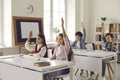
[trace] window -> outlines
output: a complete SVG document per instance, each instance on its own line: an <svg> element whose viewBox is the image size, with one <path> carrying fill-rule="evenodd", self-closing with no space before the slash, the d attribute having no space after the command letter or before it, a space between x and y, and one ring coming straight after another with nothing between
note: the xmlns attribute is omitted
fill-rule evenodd
<svg viewBox="0 0 120 80"><path fill-rule="evenodd" d="M60 25L61 27L61 18L63 17L65 20L65 1L63 0L44 0L44 31L46 38L47 41L54 41L56 37L56 34L52 31L54 30L52 29L58 27L56 28L61 29Z"/></svg>
<svg viewBox="0 0 120 80"><path fill-rule="evenodd" d="M6 45L4 46L12 46L12 28L11 25L12 27L11 22L12 24L11 19L12 21L11 16L11 0L0 0L0 45L2 46Z"/></svg>

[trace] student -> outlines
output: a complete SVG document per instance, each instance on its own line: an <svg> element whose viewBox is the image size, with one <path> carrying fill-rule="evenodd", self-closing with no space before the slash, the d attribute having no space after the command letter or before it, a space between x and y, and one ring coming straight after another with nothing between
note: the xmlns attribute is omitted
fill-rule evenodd
<svg viewBox="0 0 120 80"><path fill-rule="evenodd" d="M33 53L35 54L33 55L36 55L38 57L48 57L47 53L47 49L45 37L42 33L38 34L36 38L36 44L30 44L30 40L32 36L32 31L30 31L29 34L28 38L25 44L25 48L29 51Z"/></svg>
<svg viewBox="0 0 120 80"><path fill-rule="evenodd" d="M75 33L76 40L73 42L72 47L72 48L79 49L86 49L85 46L86 33L86 31L83 23L80 24L80 25L83 29L83 34L79 31Z"/></svg>
<svg viewBox="0 0 120 80"><path fill-rule="evenodd" d="M104 44L103 45L104 48L102 48L106 51L115 52L117 51L116 44L117 43L113 43L112 38L113 40L113 34L109 33L108 32L105 36L104 33L104 23L101 24L102 28L102 40ZM104 59L102 62L102 74L103 80L105 80L105 74L106 68L106 64L109 63L110 60L108 59Z"/></svg>
<svg viewBox="0 0 120 80"><path fill-rule="evenodd" d="M68 61L68 55L70 48L69 40L64 29L64 22L62 18L62 27L63 33L60 33L57 38L57 45L54 50L53 56L51 57L52 61L54 59L60 60L64 60Z"/></svg>
<svg viewBox="0 0 120 80"><path fill-rule="evenodd" d="M85 44L86 35L86 31L83 23L81 21L80 26L81 27L83 28L83 34L79 31L75 33L76 40L73 42L72 47L72 48L79 49L86 49ZM80 74L81 75L82 75L84 70L82 68Z"/></svg>
<svg viewBox="0 0 120 80"><path fill-rule="evenodd" d="M58 36L56 42L57 40L57 45L54 50L53 56L51 58L51 60L57 59L55 60L61 60L70 61L70 60L72 57L71 58L72 54L70 52L71 47L69 41L69 40L65 31L64 26L64 21L65 20L61 19L62 23L62 29L63 33L60 33ZM64 70L57 72L51 75L52 76L59 75L57 74L61 75L68 74L70 70L68 69L64 69ZM64 80L63 79L63 78L57 78L58 79ZM56 78L52 79L55 80ZM68 55L71 54L71 56Z"/></svg>

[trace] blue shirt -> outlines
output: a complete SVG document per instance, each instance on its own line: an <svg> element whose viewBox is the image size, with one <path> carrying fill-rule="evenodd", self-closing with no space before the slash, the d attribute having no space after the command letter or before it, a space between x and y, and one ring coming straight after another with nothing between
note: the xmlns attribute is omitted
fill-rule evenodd
<svg viewBox="0 0 120 80"><path fill-rule="evenodd" d="M103 44L106 51L110 51L115 52L117 51L116 45L117 47L117 43L110 42L106 42L105 37L104 38L103 36L102 41L105 43Z"/></svg>
<svg viewBox="0 0 120 80"><path fill-rule="evenodd" d="M80 40L80 44L78 45L80 45L80 49L86 49L85 44L86 35L86 31L84 27L83 29L83 36ZM73 48L77 48L77 40L73 42L72 47Z"/></svg>

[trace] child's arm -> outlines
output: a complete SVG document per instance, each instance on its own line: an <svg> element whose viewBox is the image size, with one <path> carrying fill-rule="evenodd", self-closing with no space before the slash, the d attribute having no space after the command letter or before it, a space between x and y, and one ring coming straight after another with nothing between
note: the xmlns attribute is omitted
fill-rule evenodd
<svg viewBox="0 0 120 80"><path fill-rule="evenodd" d="M101 37L104 38L104 23L101 24L102 33Z"/></svg>
<svg viewBox="0 0 120 80"><path fill-rule="evenodd" d="M30 31L28 37L28 38L26 42L30 42L30 40L32 36L32 31Z"/></svg>
<svg viewBox="0 0 120 80"><path fill-rule="evenodd" d="M83 28L83 39L85 43L86 35L86 30L87 29Z"/></svg>
<svg viewBox="0 0 120 80"><path fill-rule="evenodd" d="M61 20L62 24L61 25L63 33L63 37L67 37L64 27L64 22L63 17Z"/></svg>
<svg viewBox="0 0 120 80"><path fill-rule="evenodd" d="M63 35L64 42L66 49L67 53L69 53L70 47L70 45L69 40L64 28L64 21L62 17L61 22L62 22L62 26L60 27L62 27Z"/></svg>
<svg viewBox="0 0 120 80"><path fill-rule="evenodd" d="M81 22L80 28L81 26L83 30L83 37L82 38L85 43L86 35L86 30L84 25L85 24Z"/></svg>
<svg viewBox="0 0 120 80"><path fill-rule="evenodd" d="M26 40L25 47L26 49L31 52L35 51L35 43L34 45L30 44L30 40L32 36L32 31L30 31L28 37L27 42Z"/></svg>
<svg viewBox="0 0 120 80"><path fill-rule="evenodd" d="M104 33L104 23L102 23L101 26L102 32L101 37L102 43L104 43L105 45L106 41Z"/></svg>
<svg viewBox="0 0 120 80"><path fill-rule="evenodd" d="M38 54L40 57L44 57L47 50L45 46L43 47L42 47Z"/></svg>
<svg viewBox="0 0 120 80"><path fill-rule="evenodd" d="M115 52L117 51L117 46L116 45L118 44L114 43L112 45L112 51Z"/></svg>

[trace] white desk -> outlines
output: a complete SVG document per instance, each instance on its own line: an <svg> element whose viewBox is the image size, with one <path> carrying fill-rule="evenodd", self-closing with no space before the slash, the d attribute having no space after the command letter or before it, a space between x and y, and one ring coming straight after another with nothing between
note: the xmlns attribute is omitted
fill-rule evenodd
<svg viewBox="0 0 120 80"><path fill-rule="evenodd" d="M114 64L114 73L113 80L117 80L117 73L116 68L117 70L117 63L116 65L117 59L117 53L113 52L109 52L99 51L90 51L80 50L82 51L78 50L73 50L75 58L75 67L81 69L83 69L96 72L99 73L99 80L103 80L101 79L102 75L102 60L105 59L109 58L114 57L114 62L113 60Z"/></svg>
<svg viewBox="0 0 120 80"><path fill-rule="evenodd" d="M48 61L50 62L50 66L38 67L33 65L35 64L32 63L37 62L38 58L33 57L25 55L21 57L17 55L11 55L9 56L4 56L0 57L0 79L5 80L46 80L44 79L44 75L45 75L49 73L52 73L56 71L61 71L61 70L69 68L70 70L69 74L68 75L70 76L70 80L74 80L72 78L72 63L67 61L53 60L45 59L43 60Z"/></svg>

